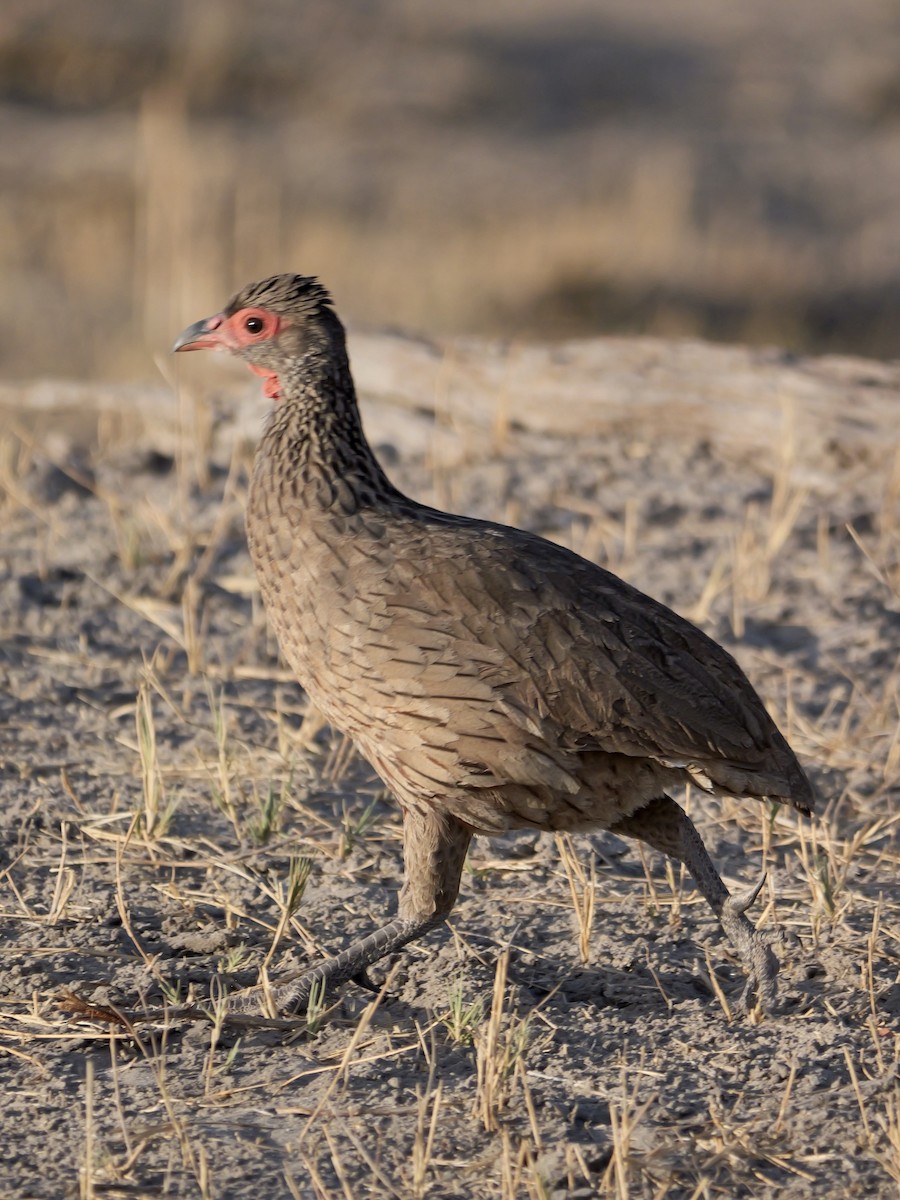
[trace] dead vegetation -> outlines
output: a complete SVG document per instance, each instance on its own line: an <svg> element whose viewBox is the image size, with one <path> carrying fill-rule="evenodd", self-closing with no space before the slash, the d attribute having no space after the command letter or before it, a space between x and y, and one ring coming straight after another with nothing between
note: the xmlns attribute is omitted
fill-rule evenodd
<svg viewBox="0 0 900 1200"><path fill-rule="evenodd" d="M263 11L228 0L156 0L152 9L111 0L72 0L62 7L37 0L8 0L0 30L0 308L5 370L14 377L149 378L173 331L245 280L291 268L325 277L352 322L418 331L530 337L637 331L890 356L897 355L898 282L895 228L898 28L881 0L816 4L756 0L735 13L712 0L669 9L647 0L560 0L553 9L520 0L445 5L393 0L377 5L347 0L338 21L328 0L268 4Z"/></svg>
<svg viewBox="0 0 900 1200"><path fill-rule="evenodd" d="M225 1196L408 1196L677 1198L834 1195L854 1184L873 1196L892 1196L900 1173L898 911L900 747L900 513L895 432L816 488L789 438L767 472L733 446L719 458L689 432L657 442L635 423L589 439L529 433L499 421L488 440L459 417L445 418L424 457L402 444L395 476L425 498L449 488L458 507L516 520L600 556L641 586L675 603L733 647L818 781L822 813L812 824L785 812L691 795L686 800L731 885L769 872L759 924L780 929L785 1013L774 1020L738 1021L732 1007L741 980L705 907L680 871L607 835L554 841L523 835L475 845L450 931L404 953L374 998L349 986L337 1001L317 1001L292 1030L228 1029L221 1020L224 991L286 974L375 923L400 875L397 813L347 745L322 727L278 663L255 592L240 524L249 452L239 440L230 460L200 451L189 419L171 459L106 435L81 455L24 429L8 431L3 447L3 804L0 909L5 962L0 1017L4 1119L21 1130L0 1172L3 1189L14 1194ZM202 997L209 1022L106 1026L60 1005L71 991L100 1009L173 1006Z"/></svg>

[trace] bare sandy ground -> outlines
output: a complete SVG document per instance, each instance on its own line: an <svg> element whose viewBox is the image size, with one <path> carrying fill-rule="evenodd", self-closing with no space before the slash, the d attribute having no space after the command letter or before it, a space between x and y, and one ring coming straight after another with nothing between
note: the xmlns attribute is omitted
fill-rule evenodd
<svg viewBox="0 0 900 1200"><path fill-rule="evenodd" d="M900 797L900 497L896 369L858 360L785 361L780 355L655 342L598 342L552 349L425 346L372 337L353 341L371 434L398 483L425 500L531 527L603 562L696 620L735 652L806 763L821 796L817 820L692 794L685 799L727 881L737 886L768 870L758 921L781 931L782 1011L772 1018L735 1016L742 978L707 908L678 870L608 834L563 841L524 835L476 843L449 931L430 936L387 967L377 999L349 985L328 1012L315 1012L290 1032L156 1022L129 1030L75 1017L62 1004L70 992L99 1005L154 1006L278 976L340 946L391 911L401 875L397 812L364 765L307 711L268 637L243 538L242 511L251 442L266 407L252 384L211 396L44 385L3 391L0 754L0 1114L0 1195L20 1197L729 1197L894 1197L900 1180L898 804Z"/></svg>

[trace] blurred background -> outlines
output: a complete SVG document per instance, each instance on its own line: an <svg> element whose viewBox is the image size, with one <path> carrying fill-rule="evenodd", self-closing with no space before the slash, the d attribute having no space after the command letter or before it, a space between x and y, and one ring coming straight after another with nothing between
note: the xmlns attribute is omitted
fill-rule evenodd
<svg viewBox="0 0 900 1200"><path fill-rule="evenodd" d="M350 324L431 334L468 333L546 339L611 332L649 332L894 357L900 347L900 7L891 0L490 0L144 0L4 0L0 14L0 373L5 377L146 378L183 324L215 310L244 282L287 268L321 276Z"/></svg>

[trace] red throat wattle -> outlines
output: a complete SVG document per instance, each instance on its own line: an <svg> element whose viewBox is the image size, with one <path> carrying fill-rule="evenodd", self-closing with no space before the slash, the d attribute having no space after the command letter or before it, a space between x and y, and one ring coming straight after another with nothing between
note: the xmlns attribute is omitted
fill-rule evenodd
<svg viewBox="0 0 900 1200"><path fill-rule="evenodd" d="M281 399L280 382L276 372L248 363L249 369L255 374L264 379L263 392L266 397L275 400Z"/></svg>

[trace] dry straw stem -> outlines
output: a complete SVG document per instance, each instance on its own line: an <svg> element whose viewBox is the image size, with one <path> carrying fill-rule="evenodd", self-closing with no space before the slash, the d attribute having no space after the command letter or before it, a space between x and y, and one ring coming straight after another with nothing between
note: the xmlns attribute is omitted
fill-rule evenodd
<svg viewBox="0 0 900 1200"><path fill-rule="evenodd" d="M132 820L124 840L116 845L115 854L115 876L116 886L115 895L118 914L125 932L131 942L137 951L147 970L156 977L160 979L156 966L156 960L147 954L133 927L128 906L125 897L123 871L124 855L130 836L134 832L138 819L137 814Z"/></svg>
<svg viewBox="0 0 900 1200"><path fill-rule="evenodd" d="M707 969L705 973L701 972L720 1005L726 1021L730 1024L733 1019L732 1010L719 982L708 948L704 948L705 961Z"/></svg>
<svg viewBox="0 0 900 1200"><path fill-rule="evenodd" d="M621 1069L620 1088L622 1099L618 1101L610 1100L609 1109L612 1140L612 1154L602 1181L602 1195L613 1200L630 1200L636 1193L632 1191L636 1162L633 1146L636 1131L641 1121L656 1099L653 1095L639 1105L638 1098L644 1072L645 1055L642 1050L633 1082L629 1088L628 1071L624 1064Z"/></svg>
<svg viewBox="0 0 900 1200"><path fill-rule="evenodd" d="M512 1012L506 1013L506 990L510 953L507 947L497 960L491 1006L487 1022L475 1038L476 1056L477 1088L475 1110L486 1132L496 1132L499 1128L499 1117L509 1101L511 1083L519 1063L526 1054L533 1012L522 1019Z"/></svg>
<svg viewBox="0 0 900 1200"><path fill-rule="evenodd" d="M392 986L399 966L395 965L387 975L381 988L372 1002L368 1004L359 1019L335 1072L332 1080L322 1098L310 1114L298 1138L298 1146L302 1146L316 1124L326 1112L334 1095L342 1085L346 1087L351 1069L356 1065L353 1057L368 1029L375 1013Z"/></svg>
<svg viewBox="0 0 900 1200"><path fill-rule="evenodd" d="M549 1200L550 1191L538 1168L533 1148L523 1139L517 1142L505 1127L500 1133L502 1147L500 1163L500 1200L518 1200L526 1195L531 1200Z"/></svg>
<svg viewBox="0 0 900 1200"><path fill-rule="evenodd" d="M80 1173L79 1200L94 1200L96 1193L94 1188L95 1152L94 1107L94 1067L93 1058L87 1057L85 1065L84 1101L85 1105L84 1160Z"/></svg>
<svg viewBox="0 0 900 1200"><path fill-rule="evenodd" d="M874 1119L881 1129L883 1136L882 1143L885 1149L877 1151L876 1157L892 1180L900 1186L900 1096L895 1089L887 1096L883 1112L876 1113ZM900 1066L895 1056L894 1069Z"/></svg>
<svg viewBox="0 0 900 1200"><path fill-rule="evenodd" d="M478 996L467 1005L464 999L464 982L460 978L451 986L448 997L449 1006L448 1013L443 1022L452 1042L457 1045L469 1045L473 1043L478 1029L484 1018L484 997Z"/></svg>
<svg viewBox="0 0 900 1200"><path fill-rule="evenodd" d="M174 1134L180 1153L183 1167L194 1176L201 1200L213 1200L207 1156L203 1145L199 1142L195 1145L191 1140L189 1123L179 1112L180 1105L169 1088L167 1065L167 1031L164 1030L159 1040L152 1036L146 1041L139 1038L134 1030L132 1035L143 1057L152 1071L159 1095L169 1123L169 1134Z"/></svg>
<svg viewBox="0 0 900 1200"><path fill-rule="evenodd" d="M729 548L716 559L701 590L700 595L688 614L691 620L702 625L710 620L715 602L724 594L730 593L730 619L735 638L744 638L747 615L770 597L774 563L793 535L810 499L809 489L795 486L793 482L797 467L796 420L792 402L786 398L783 403L784 431L777 468L771 476L771 495L767 504L751 501L743 506L743 519L732 537Z"/></svg>
<svg viewBox="0 0 900 1200"><path fill-rule="evenodd" d="M283 886L279 880L278 888L281 893L279 898L280 916L272 941L263 963L263 971L269 967L277 951L279 945L301 902L312 868L312 859L305 857L291 857L288 867L287 879Z"/></svg>
<svg viewBox="0 0 900 1200"><path fill-rule="evenodd" d="M437 1050L432 1029L430 1051L427 1055L429 1070L425 1086L416 1085L416 1124L411 1157L411 1182L412 1194L415 1200L422 1200L427 1195L429 1174L431 1173L435 1139L441 1114L443 1095L443 1084L439 1081L435 1087L437 1060ZM419 1038L424 1048L424 1036L419 1028Z"/></svg>
<svg viewBox="0 0 900 1200"><path fill-rule="evenodd" d="M64 821L60 823L60 857L59 864L56 870L56 882L47 920L49 924L54 925L64 918L68 903L76 886L77 878L76 871L67 865L69 823Z"/></svg>
<svg viewBox="0 0 900 1200"><path fill-rule="evenodd" d="M596 862L592 852L587 872L577 852L571 834L556 834L557 848L565 873L569 888L572 905L578 927L578 944L580 960L584 965L590 963L592 929L594 920L596 893Z"/></svg>
<svg viewBox="0 0 900 1200"><path fill-rule="evenodd" d="M159 837L165 830L166 821L163 814L164 788L157 752L156 730L150 690L145 681L139 688L135 708L135 720L141 772L143 805L139 813L139 828L144 837L149 840Z"/></svg>
<svg viewBox="0 0 900 1200"><path fill-rule="evenodd" d="M640 528L640 513L635 497L627 497L624 502L621 521L610 515L602 503L567 491L562 491L553 498L559 506L585 518L585 520L573 523L563 544L590 561L599 562L624 579L630 579L636 562Z"/></svg>

